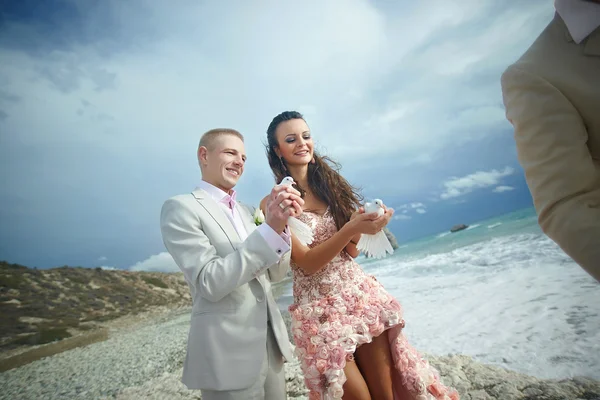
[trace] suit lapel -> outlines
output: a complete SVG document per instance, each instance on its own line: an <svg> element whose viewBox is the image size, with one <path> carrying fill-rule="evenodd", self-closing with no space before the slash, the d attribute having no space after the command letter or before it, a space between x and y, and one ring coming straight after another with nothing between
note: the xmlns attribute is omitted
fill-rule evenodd
<svg viewBox="0 0 600 400"><path fill-rule="evenodd" d="M591 56L600 56L600 27L590 34L586 41L584 49L584 54Z"/></svg>
<svg viewBox="0 0 600 400"><path fill-rule="evenodd" d="M201 189L195 189L192 193L197 200L207 211L219 225L229 240L233 248L235 249L241 240L237 232L232 224L217 204L208 193Z"/></svg>
<svg viewBox="0 0 600 400"><path fill-rule="evenodd" d="M236 206L236 210L237 210L242 220L247 233L249 236L256 228L256 224L255 226L254 220L249 208L244 205L238 201ZM264 288L265 284L266 277L266 273L261 273L257 278Z"/></svg>
<svg viewBox="0 0 600 400"><path fill-rule="evenodd" d="M250 213L249 209L245 206L239 202L236 206L236 209L240 216L242 220L247 233L249 235L256 229L256 225L254 223L253 217Z"/></svg>
<svg viewBox="0 0 600 400"><path fill-rule="evenodd" d="M236 249L241 240L233 225L228 218L224 215L223 211L208 193L203 190L198 188L193 191L192 193L197 200L207 211L219 225L227 237L232 247ZM256 227L251 216L244 206L237 204L236 209L240 215L246 229L248 236L252 233ZM265 281L264 283L265 278L264 273L257 277L258 280L264 288Z"/></svg>

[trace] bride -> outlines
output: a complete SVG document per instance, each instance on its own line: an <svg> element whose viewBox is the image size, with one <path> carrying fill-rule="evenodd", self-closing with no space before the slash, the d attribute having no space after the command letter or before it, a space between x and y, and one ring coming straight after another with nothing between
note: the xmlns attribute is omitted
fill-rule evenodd
<svg viewBox="0 0 600 400"><path fill-rule="evenodd" d="M405 400L459 400L458 392L441 384L438 373L407 341L402 332L405 325L401 306L374 277L366 274L354 259L359 254L356 245L362 234L373 234L381 230L390 220L394 210L388 209L382 217L366 214L360 206L361 198L353 187L331 165L338 166L328 158L316 154L310 130L302 115L294 111L286 111L276 116L269 125L267 132L267 151L270 166L278 183L286 176L291 176L305 201L303 214L297 217L313 229L314 241L306 247L292 234L292 261L294 302L289 308L292 319L292 334L309 394L309 399ZM260 204L264 212L266 200Z"/></svg>

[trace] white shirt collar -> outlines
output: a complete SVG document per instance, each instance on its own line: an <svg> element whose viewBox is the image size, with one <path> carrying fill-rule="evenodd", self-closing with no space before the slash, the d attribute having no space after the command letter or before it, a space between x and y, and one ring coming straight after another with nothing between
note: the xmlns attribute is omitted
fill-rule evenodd
<svg viewBox="0 0 600 400"><path fill-rule="evenodd" d="M198 189L199 188L207 192L217 202L219 202L230 193L226 192L207 182L202 179L198 185ZM232 189L230 194L235 200L236 195L236 191Z"/></svg>
<svg viewBox="0 0 600 400"><path fill-rule="evenodd" d="M565 23L569 31L575 42L579 44L597 28L600 26L600 4L591 1L581 0L555 0L555 9Z"/></svg>

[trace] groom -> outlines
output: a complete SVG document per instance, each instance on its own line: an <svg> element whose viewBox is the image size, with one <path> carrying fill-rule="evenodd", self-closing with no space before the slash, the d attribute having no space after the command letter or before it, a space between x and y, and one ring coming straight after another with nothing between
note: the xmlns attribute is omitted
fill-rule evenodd
<svg viewBox="0 0 600 400"><path fill-rule="evenodd" d="M200 389L204 400L250 400L257 399L279 400L287 398L283 362L292 358L289 340L284 322L271 292L271 281L282 280L289 268L290 256L290 236L286 224L289 216L301 214L303 201L295 189L282 187L273 189L268 198L266 222L256 227L249 209L236 201L236 193L233 189L243 172L246 159L243 136L233 129L214 129L202 135L197 152L202 178L198 188L189 194L178 195L167 200L162 207L160 224L164 244L183 273L189 286L193 302L192 315L182 382L190 389Z"/></svg>

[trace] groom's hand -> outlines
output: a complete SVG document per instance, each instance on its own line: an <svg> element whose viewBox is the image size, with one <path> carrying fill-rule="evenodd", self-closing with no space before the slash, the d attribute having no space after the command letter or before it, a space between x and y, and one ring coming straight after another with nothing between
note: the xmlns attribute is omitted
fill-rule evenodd
<svg viewBox="0 0 600 400"><path fill-rule="evenodd" d="M282 206L279 208L289 208L292 217L296 217L303 213L303 209L304 201L301 197L300 192L296 189L290 186L285 189L287 190L276 190L276 198L281 199L282 196L287 198L282 201Z"/></svg>
<svg viewBox="0 0 600 400"><path fill-rule="evenodd" d="M280 234L284 231L289 217L299 215L302 213L302 207L304 204L304 200L300 197L300 193L295 189L291 187L276 186L271 192L268 198L267 203L266 223L274 230Z"/></svg>

